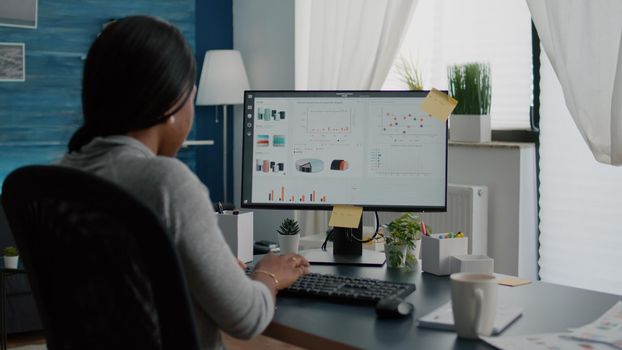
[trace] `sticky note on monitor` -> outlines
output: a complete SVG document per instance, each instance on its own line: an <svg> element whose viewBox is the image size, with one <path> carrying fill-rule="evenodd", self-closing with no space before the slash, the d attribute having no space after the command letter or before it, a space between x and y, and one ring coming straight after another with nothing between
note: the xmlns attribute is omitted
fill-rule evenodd
<svg viewBox="0 0 622 350"><path fill-rule="evenodd" d="M329 226L337 227L350 228L358 228L362 213L363 208L355 206L347 205L334 205L332 213L329 222Z"/></svg>
<svg viewBox="0 0 622 350"><path fill-rule="evenodd" d="M444 122L445 122L457 105L458 101L444 93L437 90L433 88L428 94L422 103L421 108L426 112L432 116Z"/></svg>

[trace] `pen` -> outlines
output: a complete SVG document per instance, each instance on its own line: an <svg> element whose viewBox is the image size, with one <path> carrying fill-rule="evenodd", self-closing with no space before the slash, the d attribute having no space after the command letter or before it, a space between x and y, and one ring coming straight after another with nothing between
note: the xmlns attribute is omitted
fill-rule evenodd
<svg viewBox="0 0 622 350"><path fill-rule="evenodd" d="M223 206L221 202L219 201L217 204L218 209L218 213L221 214L223 214Z"/></svg>

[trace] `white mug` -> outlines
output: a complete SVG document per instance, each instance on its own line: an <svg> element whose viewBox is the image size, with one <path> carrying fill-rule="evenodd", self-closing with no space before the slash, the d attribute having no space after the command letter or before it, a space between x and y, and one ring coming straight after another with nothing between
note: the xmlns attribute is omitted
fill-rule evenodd
<svg viewBox="0 0 622 350"><path fill-rule="evenodd" d="M451 293L452 309L455 327L458 336L471 339L477 339L479 335L488 336L492 334L497 305L497 288L496 277L490 274L470 273L455 273L450 276L451 282Z"/></svg>

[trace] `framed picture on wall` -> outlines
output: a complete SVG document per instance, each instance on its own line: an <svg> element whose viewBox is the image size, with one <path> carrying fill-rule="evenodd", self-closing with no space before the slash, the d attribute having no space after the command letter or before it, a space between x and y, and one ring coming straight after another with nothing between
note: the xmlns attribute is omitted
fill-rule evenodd
<svg viewBox="0 0 622 350"><path fill-rule="evenodd" d="M17 81L25 81L25 43L0 43L0 82Z"/></svg>
<svg viewBox="0 0 622 350"><path fill-rule="evenodd" d="M5 26L25 28L37 28L37 14L38 0L0 0L0 26Z"/></svg>

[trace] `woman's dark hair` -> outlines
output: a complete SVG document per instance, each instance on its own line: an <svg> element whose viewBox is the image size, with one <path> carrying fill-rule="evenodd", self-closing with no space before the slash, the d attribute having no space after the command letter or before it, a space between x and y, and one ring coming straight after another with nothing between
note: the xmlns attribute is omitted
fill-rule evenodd
<svg viewBox="0 0 622 350"><path fill-rule="evenodd" d="M179 109L190 95L195 82L195 61L191 48L177 28L161 19L145 16L130 16L112 23L103 30L91 46L84 66L82 92L82 100L84 123L73 135L68 146L70 152L78 150L96 137L120 134L149 127L158 124L177 112L170 110L177 104Z"/></svg>

